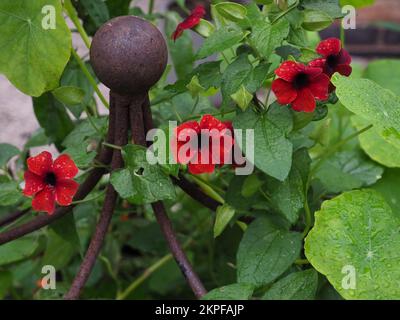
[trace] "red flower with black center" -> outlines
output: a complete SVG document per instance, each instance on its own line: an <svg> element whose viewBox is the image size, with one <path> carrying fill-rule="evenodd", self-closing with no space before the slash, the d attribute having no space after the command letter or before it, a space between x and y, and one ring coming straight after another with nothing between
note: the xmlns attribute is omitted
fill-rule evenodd
<svg viewBox="0 0 400 320"><path fill-rule="evenodd" d="M200 23L201 18L203 18L206 13L205 8L201 5L199 5L195 7L195 8L187 18L182 22L178 24L172 36L172 38L174 41L181 36L184 31L185 30L190 29L194 27Z"/></svg>
<svg viewBox="0 0 400 320"><path fill-rule="evenodd" d="M33 209L37 211L44 211L51 215L55 209L55 201L61 206L66 206L70 205L74 196L77 191L79 184L72 179L77 175L78 169L72 159L66 154L61 155L53 162L52 155L48 152L44 151L38 155L27 159L28 170L24 173L25 185L23 192L25 196L33 196L32 205Z"/></svg>
<svg viewBox="0 0 400 320"><path fill-rule="evenodd" d="M323 73L321 68L310 67L293 61L285 61L280 66L275 72L275 73L279 78L273 81L272 86L272 90L275 94L279 103L282 105L290 104L295 111L314 112L316 105L316 100L327 100L329 96L328 92L328 88L330 81L329 77Z"/></svg>
<svg viewBox="0 0 400 320"><path fill-rule="evenodd" d="M175 133L171 145L175 159L179 163L188 165L189 172L193 174L210 173L214 171L216 163L222 165L231 162L231 153L234 142L233 135L231 129L231 125L223 122L210 115L204 115L199 123L195 121L190 121L182 124L175 129Z"/></svg>
<svg viewBox="0 0 400 320"><path fill-rule="evenodd" d="M320 42L316 49L317 53L324 57L320 58L314 60L309 63L309 66L322 68L324 73L330 77L336 72L340 73L341 75L348 76L352 73L352 68L350 64L352 60L348 52L343 48L340 40L336 38L330 38Z"/></svg>

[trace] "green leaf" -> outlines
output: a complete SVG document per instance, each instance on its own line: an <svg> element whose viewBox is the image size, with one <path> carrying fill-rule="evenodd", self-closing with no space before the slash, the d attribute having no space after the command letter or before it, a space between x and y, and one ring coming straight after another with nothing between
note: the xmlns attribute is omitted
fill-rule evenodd
<svg viewBox="0 0 400 320"><path fill-rule="evenodd" d="M352 112L367 120L375 126L375 125L383 129L383 134L387 137L393 136L399 139L400 135L400 97L396 96L393 92L383 88L369 79L357 79L344 77L336 73L332 78L332 82L336 87L336 93L343 105Z"/></svg>
<svg viewBox="0 0 400 320"><path fill-rule="evenodd" d="M249 284L237 283L217 288L212 290L202 297L202 300L249 300L253 293L254 287Z"/></svg>
<svg viewBox="0 0 400 320"><path fill-rule="evenodd" d="M21 238L8 243L4 244L0 246L0 265L4 265L16 262L27 258L31 256L35 252L38 247L38 242L35 238L31 237L24 237L26 238Z"/></svg>
<svg viewBox="0 0 400 320"><path fill-rule="evenodd" d="M369 63L364 73L364 77L374 81L381 86L394 92L395 94L400 95L400 77L393 77L394 74L400 74L400 60L390 59L383 59L379 60L376 60Z"/></svg>
<svg viewBox="0 0 400 320"><path fill-rule="evenodd" d="M17 182L12 181L14 182L1 183L0 186L0 206L6 206L13 205L20 201L22 197L22 193L18 186Z"/></svg>
<svg viewBox="0 0 400 320"><path fill-rule="evenodd" d="M265 218L257 218L247 229L240 244L237 255L237 272L238 282L252 284L257 287L268 284L277 278L290 267L291 264L298 258L302 244L301 234L280 229Z"/></svg>
<svg viewBox="0 0 400 320"><path fill-rule="evenodd" d="M294 154L293 159L293 165L288 177L282 182L275 179L269 179L267 182L267 192L275 209L285 217L290 223L294 224L299 218L300 211L304 206L304 201L305 187L311 161L311 160L306 149L301 149Z"/></svg>
<svg viewBox="0 0 400 320"><path fill-rule="evenodd" d="M387 203L391 206L394 213L400 218L400 190L398 186L400 179L400 169L387 169L384 174L382 178L375 184L371 188L379 192L385 199Z"/></svg>
<svg viewBox="0 0 400 320"><path fill-rule="evenodd" d="M305 254L310 262L320 273L324 274L339 293L346 299L400 299L400 289L398 282L400 275L400 257L398 253L400 246L400 236L398 232L400 225L399 217L395 215L390 207L379 193L373 190L363 190L347 192L331 200L325 201L322 205L321 210L315 213L315 225L305 240Z"/></svg>
<svg viewBox="0 0 400 320"><path fill-rule="evenodd" d="M72 86L62 86L52 91L53 96L60 102L66 105L74 105L82 103L85 97L85 93L84 90L78 87Z"/></svg>
<svg viewBox="0 0 400 320"><path fill-rule="evenodd" d="M246 7L237 3L229 2L221 2L214 5L215 10L223 17L228 20L236 22L242 20L246 17L247 13L247 11Z"/></svg>
<svg viewBox="0 0 400 320"><path fill-rule="evenodd" d="M4 143L0 143L0 166L1 168L7 165L8 161L13 157L19 154L20 153L19 149L14 146L10 144Z"/></svg>
<svg viewBox="0 0 400 320"><path fill-rule="evenodd" d="M284 278L278 281L271 286L262 298L262 299L267 300L311 300L315 299L315 297L318 285L318 276L317 272L313 269L309 269L304 271L292 273Z"/></svg>
<svg viewBox="0 0 400 320"><path fill-rule="evenodd" d="M63 142L63 146L67 147L79 145L84 144L86 139L95 137L99 134L89 120L84 120L72 130ZM107 128L107 118L93 118L92 120L95 126L105 135Z"/></svg>
<svg viewBox="0 0 400 320"><path fill-rule="evenodd" d="M302 25L303 28L309 31L320 31L326 28L330 25L332 24L333 20L330 16L323 11L315 10L304 10L303 15L304 13L304 19Z"/></svg>
<svg viewBox="0 0 400 320"><path fill-rule="evenodd" d="M48 231L47 245L42 262L43 265L52 265L58 270L66 266L74 255L80 251L80 240L76 229L74 217L71 213L53 223Z"/></svg>
<svg viewBox="0 0 400 320"><path fill-rule="evenodd" d="M89 166L92 162L96 156L96 152L94 151L89 151L88 153L86 146L83 144L75 144L77 145L72 145L66 148L63 152L63 153L67 154L73 159L75 163L79 168L83 168Z"/></svg>
<svg viewBox="0 0 400 320"><path fill-rule="evenodd" d="M340 0L340 4L342 7L346 5L350 5L354 7L359 8L372 5L375 3L375 0Z"/></svg>
<svg viewBox="0 0 400 320"><path fill-rule="evenodd" d="M210 22L208 20L200 19L200 22L194 28L195 31L202 36L206 38L210 37L211 35L215 30L215 26Z"/></svg>
<svg viewBox="0 0 400 320"><path fill-rule="evenodd" d="M80 0L81 5L82 5L89 16L97 28L99 27L109 20L110 18L107 5L106 4L103 0Z"/></svg>
<svg viewBox="0 0 400 320"><path fill-rule="evenodd" d="M256 114L253 110L249 109L244 113L240 114L234 119L233 124L235 129L249 130L254 130L254 145L256 149L254 151L254 162L255 166L267 174L281 181L285 180L289 173L292 162L292 144L286 137L287 132L291 130L292 120L289 111L285 108L280 107L275 113L271 112L260 114ZM237 141L244 153L250 152L242 141Z"/></svg>
<svg viewBox="0 0 400 320"><path fill-rule="evenodd" d="M130 4L133 1L129 0L106 0L105 2L107 6L109 12L110 18L127 15L129 14L129 10Z"/></svg>
<svg viewBox="0 0 400 320"><path fill-rule="evenodd" d="M229 223L233 217L235 213L235 209L228 205L229 204L226 204L219 206L216 211L216 215L214 227L214 238L218 237L224 230Z"/></svg>
<svg viewBox="0 0 400 320"><path fill-rule="evenodd" d="M185 32L174 42L171 38L171 36L175 30L177 25L182 19L177 13L170 12L166 16L166 26L167 42L169 50L174 66L176 72L179 79L183 79L191 72L193 68L194 56L192 40L191 36L189 32Z"/></svg>
<svg viewBox="0 0 400 320"><path fill-rule="evenodd" d="M79 118L85 107L90 106L95 102L93 97L94 89L92 85L88 79L82 71L75 59L72 58L67 65L61 78L60 83L61 86L72 86L77 87L84 91L85 95L83 101L78 105L67 105L68 108L77 119ZM93 77L96 78L92 69L90 63L86 62L86 66L88 70L92 73Z"/></svg>
<svg viewBox="0 0 400 320"><path fill-rule="evenodd" d="M341 18L343 15L341 11L341 8L339 4L339 0L302 0L300 5L306 9L317 10L322 11L329 15L333 19L337 18Z"/></svg>
<svg viewBox="0 0 400 320"><path fill-rule="evenodd" d="M54 98L54 96L49 93L44 93L41 97L37 98L33 98L33 105L35 114L38 121L40 125L45 131L46 135L55 143L58 148L60 148L62 142L67 135L71 132L74 127L74 125L67 112L64 106Z"/></svg>
<svg viewBox="0 0 400 320"><path fill-rule="evenodd" d="M0 25L2 25L2 35L0 41L0 72L6 75L10 82L25 94L37 97L47 91L58 87L60 77L69 59L71 52L71 33L63 17L62 6L60 0L39 0L35 1L13 0L1 0L0 5ZM46 29L41 26L49 26L49 12L42 13L42 8L55 8L55 28Z"/></svg>
<svg viewBox="0 0 400 320"><path fill-rule="evenodd" d="M260 63L257 67L253 68L252 64L250 63L246 54L242 54L233 62L228 66L223 74L222 79L221 90L223 98L223 103L226 104L232 99L231 95L235 94L243 85L248 92L252 94L256 92L263 84L266 79L270 65L271 64L265 63Z"/></svg>
<svg viewBox="0 0 400 320"><path fill-rule="evenodd" d="M315 173L315 177L319 179L328 192L337 193L342 191L346 191L359 188L364 186L368 186L373 184L382 177L383 172L383 168L373 162L368 160L364 155L357 150L351 150L347 151L338 152L323 162Z"/></svg>
<svg viewBox="0 0 400 320"><path fill-rule="evenodd" d="M243 84L242 84L239 90L233 94L231 94L231 97L242 110L243 111L245 111L249 105L253 98L253 95L247 90Z"/></svg>
<svg viewBox="0 0 400 320"><path fill-rule="evenodd" d="M205 91L205 89L199 82L199 80L197 76L193 76L191 80L186 87L189 91L191 93L192 97L196 97L201 93Z"/></svg>
<svg viewBox="0 0 400 320"><path fill-rule="evenodd" d="M241 195L246 198L248 198L252 196L259 191L260 187L263 185L263 181L260 180L256 174L253 174L246 177L242 186L241 191Z"/></svg>
<svg viewBox="0 0 400 320"><path fill-rule="evenodd" d="M273 53L276 48L281 46L283 41L288 37L289 31L289 25L288 21L284 19L280 19L273 25L269 22L264 20L256 22L256 24L252 28L252 33L250 39L254 47L255 47L259 54L268 59L271 54Z"/></svg>
<svg viewBox="0 0 400 320"><path fill-rule="evenodd" d="M7 294L8 290L11 288L13 279L12 274L10 271L0 271L0 299L4 299L4 298Z"/></svg>
<svg viewBox="0 0 400 320"><path fill-rule="evenodd" d="M135 204L143 204L155 202L159 200L172 199L175 197L175 192L173 184L160 166L156 164L155 165L149 164L146 158L146 153L147 149L141 146L135 145L128 145L123 148L123 155L126 167L113 173L110 180L114 187L121 197Z"/></svg>
<svg viewBox="0 0 400 320"><path fill-rule="evenodd" d="M215 53L218 53L232 47L241 41L246 35L240 30L229 27L222 27L215 32L210 35L210 37L206 38L196 55L196 59L202 59L207 57Z"/></svg>
<svg viewBox="0 0 400 320"><path fill-rule="evenodd" d="M199 65L193 70L192 74L193 76L197 76L201 85L202 86L207 90L211 87L217 88L221 86L221 79L222 77L220 69L221 61L214 61L212 62L206 62Z"/></svg>
<svg viewBox="0 0 400 320"><path fill-rule="evenodd" d="M372 128L361 134L358 137L361 147L370 158L379 163L388 167L400 167L400 139L398 140L399 144L393 143L393 138L392 141L388 141L381 135L381 131L377 128L373 127ZM360 116L352 116L351 119L353 125L359 130L364 128L370 124Z"/></svg>

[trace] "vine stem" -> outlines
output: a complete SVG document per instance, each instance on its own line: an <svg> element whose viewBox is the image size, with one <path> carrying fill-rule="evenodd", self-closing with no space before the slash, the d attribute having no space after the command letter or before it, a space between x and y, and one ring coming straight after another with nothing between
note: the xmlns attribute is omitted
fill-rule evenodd
<svg viewBox="0 0 400 320"><path fill-rule="evenodd" d="M169 261L173 258L173 254L169 253L158 260L153 264L144 270L144 272L137 278L122 292L118 294L116 299L119 300L124 300L146 280L156 271L159 269ZM187 248L193 241L193 238L192 238L182 245L183 248Z"/></svg>
<svg viewBox="0 0 400 320"><path fill-rule="evenodd" d="M186 256L179 242L173 229L172 224L166 212L164 205L162 201L158 201L152 204L152 207L157 221L167 242L172 254L176 261L181 271L196 297L200 298L207 293L207 292ZM130 120L131 132L138 135L133 137L135 143L146 147L146 135L145 131L154 127L152 122L152 118L148 96L143 98L141 105L132 104L130 108Z"/></svg>
<svg viewBox="0 0 400 320"><path fill-rule="evenodd" d="M195 200L203 205L213 211L217 211L216 210L222 203L212 198L207 195L193 184L186 179L181 173L178 178L172 177L173 182L178 186L187 194Z"/></svg>
<svg viewBox="0 0 400 320"><path fill-rule="evenodd" d="M66 214L71 211L74 205L69 205L71 206L58 208L52 215L41 215L21 225L0 234L0 245L4 244L40 229L63 217ZM84 199L94 188L102 177L107 171L105 167L97 167L92 170L87 178L79 188L73 200L76 201ZM112 155L112 149L103 146L100 153L95 160L105 165L110 163ZM107 136L107 139L111 144L114 140L115 116L114 111L110 109L109 124L109 128Z"/></svg>
<svg viewBox="0 0 400 320"><path fill-rule="evenodd" d="M305 198L304 202L305 216L305 228L302 234L304 239L306 237L312 225L312 214L309 206L308 199L308 191L310 187L312 179L315 173L318 169L329 156L336 152L344 145L361 134L367 131L373 127L373 125L368 125L362 129L350 135L346 138L333 145L329 150L325 152L320 156L313 160L318 160L314 167L310 171L307 180L305 188Z"/></svg>
<svg viewBox="0 0 400 320"><path fill-rule="evenodd" d="M82 262L78 272L72 284L70 289L64 298L67 300L74 300L79 298L80 294L86 283L91 273L104 242L105 236L108 230L114 211L118 196L117 193L111 183L108 184L106 194L101 214L94 233L85 256ZM118 96L114 99L115 105L110 106L116 109L116 117L114 131L114 143L119 146L123 146L127 144L128 140L128 104ZM120 150L113 150L111 166L112 171L123 167L123 160ZM112 91L110 95L114 95Z"/></svg>
<svg viewBox="0 0 400 320"><path fill-rule="evenodd" d="M91 74L83 61L74 49L72 49L72 54L79 66L82 71L94 89L97 95L103 104L108 110L109 108L109 104L103 95L98 87L97 83L95 79Z"/></svg>
<svg viewBox="0 0 400 320"><path fill-rule="evenodd" d="M75 9L73 5L72 4L71 0L64 0L64 8L66 13L73 23L80 35L84 43L89 50L90 48L90 40L87 34L79 20L79 18Z"/></svg>
<svg viewBox="0 0 400 320"><path fill-rule="evenodd" d="M6 226L15 221L30 211L30 209L25 209L23 210L14 212L0 219L0 227L2 227Z"/></svg>
<svg viewBox="0 0 400 320"><path fill-rule="evenodd" d="M277 21L290 12L298 6L300 2L299 0L296 0L296 2L292 4L289 8L279 14L278 15L271 23L271 24L275 24Z"/></svg>

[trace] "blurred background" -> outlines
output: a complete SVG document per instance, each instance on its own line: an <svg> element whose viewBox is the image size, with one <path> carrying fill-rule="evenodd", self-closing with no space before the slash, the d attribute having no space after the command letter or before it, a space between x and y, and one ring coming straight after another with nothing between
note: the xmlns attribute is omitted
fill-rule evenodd
<svg viewBox="0 0 400 320"><path fill-rule="evenodd" d="M400 0L376 0L374 5L365 8L357 9L357 28L354 30L347 30L345 34L346 38L346 47L352 55L354 60L363 64L372 59L381 58L391 58L400 57ZM0 75L0 143L5 142L16 145L18 147L22 147L32 134L39 126L33 112L31 97L25 95L12 86L4 76ZM164 12L167 8L180 10L173 0L156 0L154 12ZM339 25L337 22L328 29L321 32L321 37L325 38L334 36L339 38ZM133 0L131 6L140 8L145 12L148 7L148 0ZM202 4L209 7L210 1L204 0L187 0L186 3L189 8L193 8L196 4ZM73 38L74 47L79 49L80 53L85 54L85 46L81 42L79 36ZM103 93L108 97L108 90L104 86L100 86ZM202 39L193 33L195 37L195 42L199 45ZM238 2L242 3L251 2L243 0ZM394 77L400 77L400 75L394 75Z"/></svg>

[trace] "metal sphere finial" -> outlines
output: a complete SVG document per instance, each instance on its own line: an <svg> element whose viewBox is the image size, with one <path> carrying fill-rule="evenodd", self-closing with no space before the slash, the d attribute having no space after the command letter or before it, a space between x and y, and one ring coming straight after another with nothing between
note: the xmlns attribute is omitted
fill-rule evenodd
<svg viewBox="0 0 400 320"><path fill-rule="evenodd" d="M167 65L168 55L167 47L164 39L160 31L151 23L143 19L132 16L122 16L110 20L101 27L96 33L93 39L90 51L91 62L94 70L100 81L112 90L118 93L131 95L145 92L159 80L163 73Z"/></svg>

